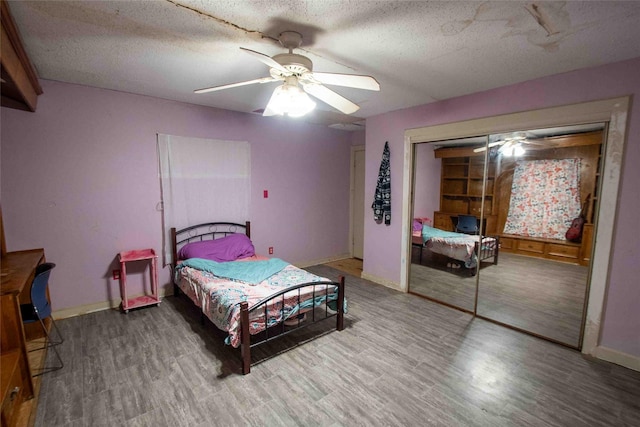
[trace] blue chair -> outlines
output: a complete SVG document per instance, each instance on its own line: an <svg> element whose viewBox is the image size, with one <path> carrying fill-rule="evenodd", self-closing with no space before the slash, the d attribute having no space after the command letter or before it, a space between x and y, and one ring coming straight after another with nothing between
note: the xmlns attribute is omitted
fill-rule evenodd
<svg viewBox="0 0 640 427"><path fill-rule="evenodd" d="M22 319L24 324L39 322L46 336L47 340L45 346L30 351L42 350L46 348L52 348L59 362L59 366L47 367L43 368L43 371L33 375L34 377L63 368L64 364L55 346L62 344L64 340L52 316L52 310L47 297L47 288L50 275L55 263L44 263L37 266L34 279L30 288L31 303L27 304L21 304L21 311ZM54 342L43 320L50 318L53 329L55 329L59 339Z"/></svg>
<svg viewBox="0 0 640 427"><path fill-rule="evenodd" d="M479 230L478 221L477 217L470 215L458 215L458 219L455 230L456 232L468 234L479 234Z"/></svg>

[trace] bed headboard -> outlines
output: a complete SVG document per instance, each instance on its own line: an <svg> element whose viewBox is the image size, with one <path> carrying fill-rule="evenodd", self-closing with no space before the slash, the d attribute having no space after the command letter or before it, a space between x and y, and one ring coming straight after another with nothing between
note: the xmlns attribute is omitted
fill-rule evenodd
<svg viewBox="0 0 640 427"><path fill-rule="evenodd" d="M250 238L250 221L246 221L245 224L226 222L214 222L195 225L181 229L171 228L172 261L172 265L175 266L177 259L177 254L180 248L188 243L209 240L213 240L227 236L231 234L242 233Z"/></svg>

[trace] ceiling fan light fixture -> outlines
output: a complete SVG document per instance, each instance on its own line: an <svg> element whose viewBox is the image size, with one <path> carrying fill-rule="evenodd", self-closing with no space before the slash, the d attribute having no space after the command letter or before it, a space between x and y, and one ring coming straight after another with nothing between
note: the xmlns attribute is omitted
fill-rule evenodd
<svg viewBox="0 0 640 427"><path fill-rule="evenodd" d="M522 145L523 144L518 144L513 147L513 155L517 157L525 154L525 150Z"/></svg>
<svg viewBox="0 0 640 427"><path fill-rule="evenodd" d="M513 154L513 146L511 145L507 145L509 146L504 146L504 148L500 150L503 156L507 157L511 157Z"/></svg>
<svg viewBox="0 0 640 427"><path fill-rule="evenodd" d="M286 115L290 117L300 117L305 115L310 112L315 108L316 104L297 84L297 82L286 81L284 84L276 88L269 103L269 107L275 114L282 115Z"/></svg>
<svg viewBox="0 0 640 427"><path fill-rule="evenodd" d="M504 146L499 150L501 152L503 156L508 157L514 156L515 157L521 156L525 154L525 150L521 143L509 143L509 144L502 145Z"/></svg>

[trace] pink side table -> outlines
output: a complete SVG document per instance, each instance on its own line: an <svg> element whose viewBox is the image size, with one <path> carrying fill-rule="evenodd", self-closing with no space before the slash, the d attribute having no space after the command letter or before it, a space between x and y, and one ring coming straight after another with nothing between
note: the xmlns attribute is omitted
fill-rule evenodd
<svg viewBox="0 0 640 427"><path fill-rule="evenodd" d="M140 250L135 250L120 252L119 256L120 268L120 287L122 302L122 309L126 314L131 309L152 305L159 305L160 299L158 294L157 257L153 249L144 249ZM132 298L128 298L127 294L126 279L126 262L150 260L151 291L151 295L143 295Z"/></svg>

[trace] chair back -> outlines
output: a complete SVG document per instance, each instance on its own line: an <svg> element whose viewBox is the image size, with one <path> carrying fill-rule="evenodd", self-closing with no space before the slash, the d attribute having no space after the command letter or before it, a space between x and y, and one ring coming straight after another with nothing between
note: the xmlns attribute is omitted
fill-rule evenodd
<svg viewBox="0 0 640 427"><path fill-rule="evenodd" d="M476 234L479 232L478 221L476 217L472 215L458 215L458 222L456 228L456 232L460 232L470 234Z"/></svg>
<svg viewBox="0 0 640 427"><path fill-rule="evenodd" d="M37 310L39 319L43 319L51 316L51 307L47 298L46 292L49 278L52 270L57 264L52 263L44 263L36 266L35 276L31 286L31 300L33 307Z"/></svg>

